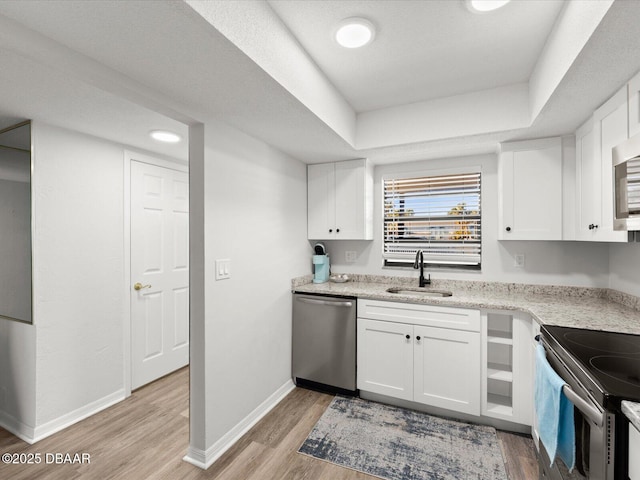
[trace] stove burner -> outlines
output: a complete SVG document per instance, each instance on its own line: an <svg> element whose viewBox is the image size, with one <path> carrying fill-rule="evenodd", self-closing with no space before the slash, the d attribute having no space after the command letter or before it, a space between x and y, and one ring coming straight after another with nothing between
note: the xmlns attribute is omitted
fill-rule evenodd
<svg viewBox="0 0 640 480"><path fill-rule="evenodd" d="M585 330L566 327L542 325L541 333L546 349L562 362L580 385L590 392L596 402L607 411L619 412L622 399L640 402L640 335L636 335L596 330Z"/></svg>
<svg viewBox="0 0 640 480"><path fill-rule="evenodd" d="M640 359L615 356L596 356L590 359L590 364L598 371L620 382L622 382L640 389Z"/></svg>
<svg viewBox="0 0 640 480"><path fill-rule="evenodd" d="M599 335L593 331L573 331L564 334L564 338L570 343L602 352L619 354L621 355L640 354L640 347L635 343L618 338L612 341L605 335Z"/></svg>

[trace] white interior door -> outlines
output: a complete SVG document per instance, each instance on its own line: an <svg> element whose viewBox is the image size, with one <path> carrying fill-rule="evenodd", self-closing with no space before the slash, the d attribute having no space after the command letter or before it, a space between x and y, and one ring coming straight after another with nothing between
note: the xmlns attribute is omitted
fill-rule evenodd
<svg viewBox="0 0 640 480"><path fill-rule="evenodd" d="M132 389L137 388L188 364L189 358L189 300L188 177L188 173L135 161L131 161L131 309Z"/></svg>

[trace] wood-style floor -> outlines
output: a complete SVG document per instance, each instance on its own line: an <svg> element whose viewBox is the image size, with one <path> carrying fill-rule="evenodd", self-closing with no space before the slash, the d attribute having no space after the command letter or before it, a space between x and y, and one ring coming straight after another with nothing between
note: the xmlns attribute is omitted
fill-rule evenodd
<svg viewBox="0 0 640 480"><path fill-rule="evenodd" d="M61 432L31 446L0 428L0 453L40 453L43 461L38 465L7 465L0 462L0 479L23 480L105 480L109 479L156 480L372 480L376 478L295 453L331 401L332 396L298 388L289 395L212 466L206 472L183 461L188 443L188 367L138 390L128 399ZM498 432L510 480L538 480L538 470L531 438L502 432ZM91 464L67 465L45 464L46 453L90 454Z"/></svg>

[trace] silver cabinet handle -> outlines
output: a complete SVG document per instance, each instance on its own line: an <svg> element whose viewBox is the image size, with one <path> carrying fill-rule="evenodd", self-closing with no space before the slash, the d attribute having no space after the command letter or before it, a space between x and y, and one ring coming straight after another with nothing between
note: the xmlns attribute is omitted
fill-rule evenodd
<svg viewBox="0 0 640 480"><path fill-rule="evenodd" d="M342 307L352 307L354 303L349 301L341 302L329 301L323 300L319 300L303 297L298 299L298 301L305 303L319 305L331 306Z"/></svg>
<svg viewBox="0 0 640 480"><path fill-rule="evenodd" d="M566 384L563 388L564 393L569 400L573 403L575 407L598 427L602 426L604 422L603 415L600 411L588 403L579 396Z"/></svg>

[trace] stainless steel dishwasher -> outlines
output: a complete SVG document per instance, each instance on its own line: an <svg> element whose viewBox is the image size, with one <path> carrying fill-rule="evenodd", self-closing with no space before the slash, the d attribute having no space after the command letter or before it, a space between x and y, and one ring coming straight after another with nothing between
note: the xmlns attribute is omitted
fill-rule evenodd
<svg viewBox="0 0 640 480"><path fill-rule="evenodd" d="M293 294L293 340L292 375L296 385L317 389L348 394L356 394L356 298L346 297L332 297L302 294Z"/></svg>

